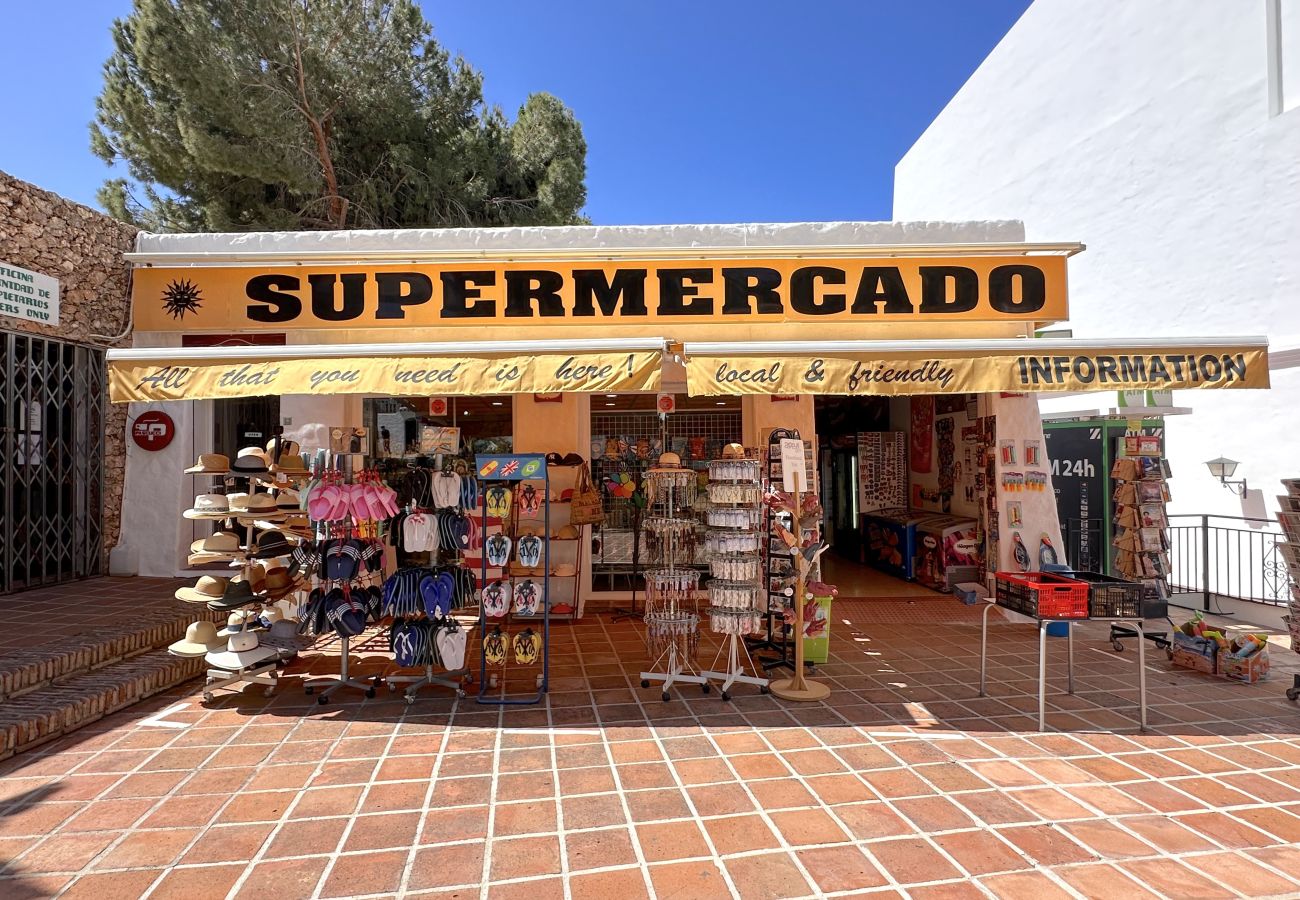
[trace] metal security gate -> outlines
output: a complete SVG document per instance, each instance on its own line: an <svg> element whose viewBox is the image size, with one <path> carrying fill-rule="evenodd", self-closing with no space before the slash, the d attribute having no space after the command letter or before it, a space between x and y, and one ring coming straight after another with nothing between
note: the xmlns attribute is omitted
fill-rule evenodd
<svg viewBox="0 0 1300 900"><path fill-rule="evenodd" d="M106 389L104 351L25 334L0 331L0 594L95 575L102 573L104 444Z"/></svg>

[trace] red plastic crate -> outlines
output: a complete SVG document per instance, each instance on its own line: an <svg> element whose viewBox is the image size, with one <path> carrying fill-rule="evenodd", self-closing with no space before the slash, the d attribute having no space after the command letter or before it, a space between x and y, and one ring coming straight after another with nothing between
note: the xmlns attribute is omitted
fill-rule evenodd
<svg viewBox="0 0 1300 900"><path fill-rule="evenodd" d="M1089 584L1075 579L1049 573L1020 573L998 572L996 576L996 599L999 604L1026 615L1041 619L1089 619Z"/></svg>

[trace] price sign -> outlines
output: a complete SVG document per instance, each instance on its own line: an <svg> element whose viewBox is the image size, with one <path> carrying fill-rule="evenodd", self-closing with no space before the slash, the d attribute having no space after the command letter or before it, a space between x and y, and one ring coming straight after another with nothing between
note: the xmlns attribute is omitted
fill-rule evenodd
<svg viewBox="0 0 1300 900"><path fill-rule="evenodd" d="M785 438L780 441L782 468L783 489L788 492L802 491L806 492L808 488L807 465L803 440Z"/></svg>

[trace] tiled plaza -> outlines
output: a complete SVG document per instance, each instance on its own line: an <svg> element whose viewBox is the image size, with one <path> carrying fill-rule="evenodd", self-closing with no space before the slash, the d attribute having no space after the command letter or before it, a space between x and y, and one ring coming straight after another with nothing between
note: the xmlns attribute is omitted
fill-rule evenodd
<svg viewBox="0 0 1300 900"><path fill-rule="evenodd" d="M687 687L668 702L638 684L645 653L637 625L597 616L552 630L552 691L544 707L493 709L434 688L409 707L383 688L374 700L346 690L321 707L302 692L294 673L338 666L331 641L294 664L271 700L254 687L203 706L197 680L0 764L0 898L355 897L787 898L817 896L1056 898L1297 896L1300 878L1300 710L1283 698L1296 657L1276 646L1273 681L1249 687L1170 668L1162 652L1147 656L1151 730L1141 735L1134 724L1136 646L1113 653L1100 625L1083 626L1076 644L1077 692L1065 695L1062 641L1053 644L1048 734L1035 732L1036 629L992 616L989 698L977 697L979 614L952 601L840 602L834 611L832 659L816 675L834 689L825 704L795 705L739 687L732 703ZM360 650L353 661L362 672L381 671L387 654Z"/></svg>

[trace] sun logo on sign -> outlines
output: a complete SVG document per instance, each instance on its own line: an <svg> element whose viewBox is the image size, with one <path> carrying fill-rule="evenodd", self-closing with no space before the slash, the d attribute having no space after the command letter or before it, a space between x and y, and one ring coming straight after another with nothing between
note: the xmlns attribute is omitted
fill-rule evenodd
<svg viewBox="0 0 1300 900"><path fill-rule="evenodd" d="M201 306L200 300L201 292L198 287L187 279L171 281L163 291L163 308L175 319L183 318L187 313L197 312Z"/></svg>

